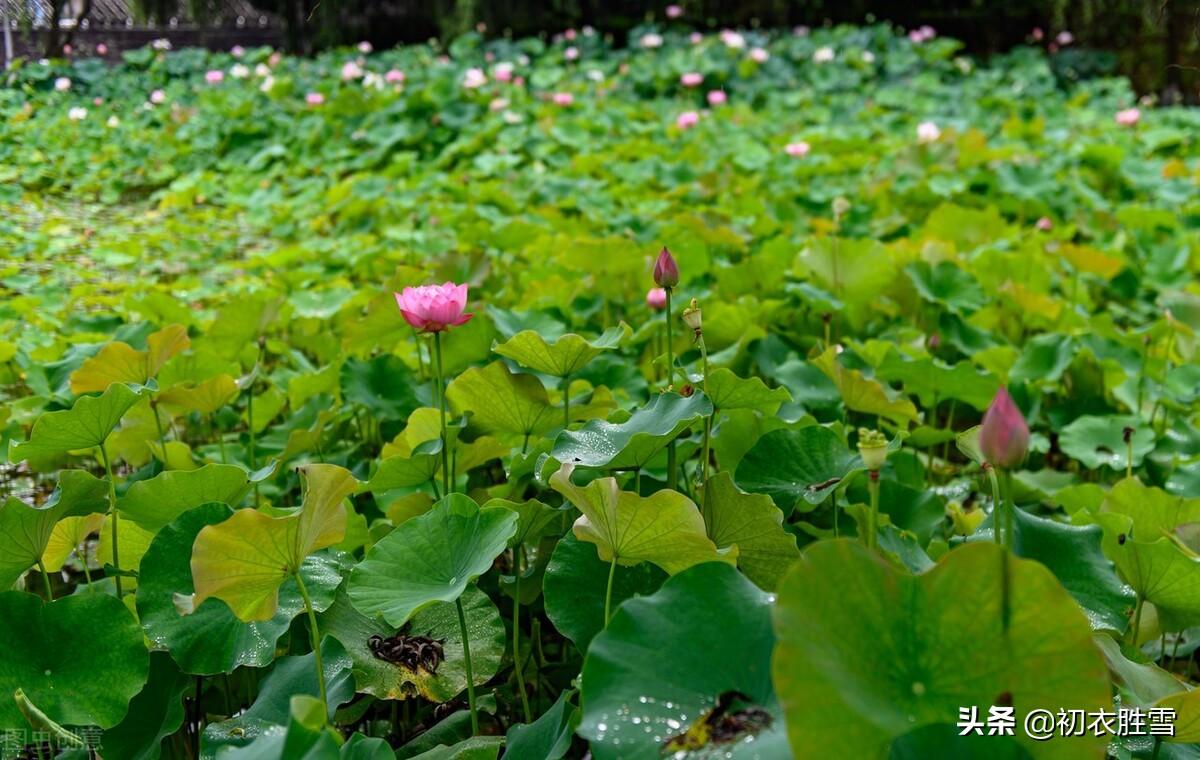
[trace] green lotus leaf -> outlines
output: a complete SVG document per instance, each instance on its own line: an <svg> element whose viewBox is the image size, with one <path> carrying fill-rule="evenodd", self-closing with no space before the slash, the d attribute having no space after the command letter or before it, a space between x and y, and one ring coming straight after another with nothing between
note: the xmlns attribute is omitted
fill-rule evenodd
<svg viewBox="0 0 1200 760"><path fill-rule="evenodd" d="M118 500L118 509L122 517L128 518L147 530L155 531L174 520L181 514L202 504L218 502L236 506L252 486L248 472L239 466L223 464L208 464L193 470L167 470L150 479L134 482Z"/></svg>
<svg viewBox="0 0 1200 760"><path fill-rule="evenodd" d="M356 490L358 483L349 471L336 465L312 464L300 468L306 489L301 509L289 515L277 518L251 509L239 510L222 523L204 527L197 536L192 551L191 566L195 589L194 605L198 608L207 598L214 597L223 600L239 619L247 622L268 620L276 614L279 588L286 579L298 572L305 558L314 551L337 544L344 539L347 520L345 499Z"/></svg>
<svg viewBox="0 0 1200 760"><path fill-rule="evenodd" d="M352 358L345 361L340 368L340 385L344 399L351 403L358 404L384 419L403 420L415 409L420 406L416 394L417 381L410 369L399 357L386 354L364 361Z"/></svg>
<svg viewBox="0 0 1200 760"><path fill-rule="evenodd" d="M113 727L122 721L131 701L147 681L149 657L138 622L115 596L97 593L81 593L46 604L41 598L24 592L11 591L0 594L0 668L0 730L26 727L26 722L12 696L20 688L32 703L61 725Z"/></svg>
<svg viewBox="0 0 1200 760"><path fill-rule="evenodd" d="M992 543L969 544L950 551L934 569L917 576L898 570L854 541L843 539L813 543L780 585L774 617L778 644L772 668L794 752L833 757L882 757L892 743L928 726L956 726L960 708L977 706L986 717L988 707L1003 699L1015 708L1017 727L1032 709L1112 709L1106 664L1091 642L1091 629L1083 613L1050 572L1037 562L1013 559ZM1104 738L1091 736L1034 741L1018 730L1016 739L1033 758L1073 758L1103 754ZM1002 573L1008 573L1010 591L1008 625L1002 612Z"/></svg>
<svg viewBox="0 0 1200 760"><path fill-rule="evenodd" d="M381 492L398 488L414 487L430 481L439 469L441 458L439 439L436 446L430 447L426 444L422 448L435 448L433 452L414 453L410 456L392 456L383 458L375 472L369 480L361 486L360 490L375 492Z"/></svg>
<svg viewBox="0 0 1200 760"><path fill-rule="evenodd" d="M932 265L926 262L920 261L908 265L904 270L917 292L924 300L945 306L951 312L968 313L981 309L987 302L983 289L972 275L952 262L942 261Z"/></svg>
<svg viewBox="0 0 1200 760"><path fill-rule="evenodd" d="M772 591L799 554L795 536L783 529L783 514L768 495L748 494L739 490L728 472L721 472L709 479L700 492L701 510L709 536L718 547L737 546L737 565L754 583L764 590Z"/></svg>
<svg viewBox="0 0 1200 760"><path fill-rule="evenodd" d="M918 419L918 413L912 402L902 396L895 397L878 381L865 377L861 371L844 367L838 360L836 352L831 348L810 362L823 372L836 386L847 409L864 414L879 416L890 420L901 428Z"/></svg>
<svg viewBox="0 0 1200 760"><path fill-rule="evenodd" d="M132 700L124 720L103 734L103 749L108 755L133 760L158 760L162 755L162 740L179 729L185 718L183 696L191 681L165 652L151 652L148 679L144 687Z"/></svg>
<svg viewBox="0 0 1200 760"><path fill-rule="evenodd" d="M46 550L56 525L65 518L78 517L106 511L108 506L108 483L80 470L64 470L60 474L57 488L43 505L35 507L14 496L9 496L0 506L0 589L8 589L32 566L38 563Z"/></svg>
<svg viewBox="0 0 1200 760"><path fill-rule="evenodd" d="M1115 470L1124 471L1130 463L1128 445L1125 441L1123 431L1127 428L1132 429L1132 467L1138 467L1145 456L1155 449L1156 436L1153 429L1138 418L1130 416L1101 416L1085 415L1076 419L1061 429L1058 440L1059 446L1064 453L1091 469L1107 466Z"/></svg>
<svg viewBox="0 0 1200 760"><path fill-rule="evenodd" d="M517 531L518 514L503 507L480 507L470 498L460 494L451 494L426 513L408 520L373 545L349 576L348 590L351 601L360 612L371 617L380 616L395 629L401 627L417 612L437 602L454 602L474 579L486 572Z"/></svg>
<svg viewBox="0 0 1200 760"><path fill-rule="evenodd" d="M1175 530L1178 526L1200 521L1200 498L1186 498L1168 493L1160 488L1145 485L1135 478L1124 478L1106 493L1100 507L1101 512L1109 512L1128 516L1132 521L1132 535L1139 540L1150 541Z"/></svg>
<svg viewBox="0 0 1200 760"><path fill-rule="evenodd" d="M571 480L573 465L565 464L550 478L550 485L583 514L573 525L574 536L583 542L595 544L601 561L629 566L649 560L669 574L675 574L695 564L711 561L736 562L737 550L733 547L719 549L707 535L704 519L694 503L681 493L663 489L647 497L621 490L615 478L602 478L591 481L586 487L576 486Z"/></svg>
<svg viewBox="0 0 1200 760"><path fill-rule="evenodd" d="M71 393L80 394L106 391L111 384L120 383L140 385L152 378L172 356L187 349L190 344L186 327L175 323L147 336L147 350L140 351L121 341L115 341L108 344L95 355L85 361L70 377Z"/></svg>
<svg viewBox="0 0 1200 760"><path fill-rule="evenodd" d="M543 536L561 535L561 526L565 524L565 511L551 507L535 499L530 499L523 502L515 502L503 499L490 499L483 507L504 507L518 514L517 530L509 543L510 548L529 543L534 543Z"/></svg>
<svg viewBox="0 0 1200 760"><path fill-rule="evenodd" d="M222 374L199 382L176 385L162 392L157 399L158 405L169 411L177 413L196 412L202 415L212 415L230 403L238 394L237 382L232 375Z"/></svg>
<svg viewBox="0 0 1200 760"><path fill-rule="evenodd" d="M510 726L506 736L505 751L509 755L530 760L561 760L570 749L573 735L581 716L580 710L568 701L574 694L574 690L564 690L548 710L530 724L517 724Z"/></svg>
<svg viewBox="0 0 1200 760"><path fill-rule="evenodd" d="M784 721L771 680L771 658L775 640L771 622L771 599L729 565L705 562L668 579L657 593L625 602L589 647L581 678L583 715L577 732L588 740L596 760L651 760L674 756L684 734L696 737L683 757L759 758L788 756ZM759 711L761 718L728 741L714 741L705 735L705 717L721 699L734 700L737 704Z"/></svg>
<svg viewBox="0 0 1200 760"><path fill-rule="evenodd" d="M408 760L496 760L505 738L494 736L478 736L466 739L452 746L440 745L420 754L411 756Z"/></svg>
<svg viewBox="0 0 1200 760"><path fill-rule="evenodd" d="M1015 384L1032 382L1055 383L1059 381L1077 353L1078 345L1075 339L1058 334L1044 334L1033 337L1025 343L1021 353L1009 373L1008 382Z"/></svg>
<svg viewBox="0 0 1200 760"><path fill-rule="evenodd" d="M243 747L252 743L260 736L277 730L288 723L293 699L300 694L316 698L319 694L314 653L283 657L277 660L260 684L257 698L251 706L236 717L205 726L201 743L201 758L210 759L225 751L224 747ZM321 657L326 683L327 717L332 717L337 707L353 698L355 692L351 658L337 639L325 636L321 644Z"/></svg>
<svg viewBox="0 0 1200 760"><path fill-rule="evenodd" d="M558 336L552 343L535 330L525 330L516 334L502 344L493 346L493 351L537 372L561 378L573 375L606 350L615 349L633 333L629 326L623 323L618 326L610 328L595 339L590 340L573 333Z"/></svg>
<svg viewBox="0 0 1200 760"><path fill-rule="evenodd" d="M189 614L182 616L176 604L188 605L194 590L189 552L201 530L207 526L221 524L235 513L225 504L211 503L187 511L159 531L142 557L136 601L138 615L152 646L168 650L184 672L199 675L228 674L240 666L264 667L274 659L277 641L287 632L293 619L306 609L294 578L288 577L280 587L277 606L271 619L255 622L244 622L222 601L208 600L194 606ZM319 552L304 559L300 572L316 610L325 610L331 603L341 580L339 556L326 552Z"/></svg>
<svg viewBox="0 0 1200 760"><path fill-rule="evenodd" d="M10 444L11 461L20 462L33 455L53 455L100 446L117 426L126 412L142 398L143 389L120 383L112 385L99 396L80 396L70 409L45 413L36 420L26 442Z"/></svg>
<svg viewBox="0 0 1200 760"><path fill-rule="evenodd" d="M701 393L697 392L687 398L674 393L665 393L655 397L645 406L634 412L624 423L612 423L602 420L591 420L579 430L563 430L555 441L551 456L560 462L589 467L617 469L632 469L644 466L673 440L701 419L712 413L712 403Z"/></svg>
<svg viewBox="0 0 1200 760"><path fill-rule="evenodd" d="M471 424L488 433L521 436L539 435L553 429L562 417L550 406L548 396L539 379L535 375L510 372L502 361L496 361L482 368L474 367L467 370L454 379L447 388L446 398L458 413L469 413Z"/></svg>
<svg viewBox="0 0 1200 760"><path fill-rule="evenodd" d="M862 468L861 461L832 430L817 424L797 429L774 430L762 436L740 461L736 473L737 484L751 493L766 493L783 509L789 512L794 506L802 511L810 511L823 501L852 473Z"/></svg>
<svg viewBox="0 0 1200 760"><path fill-rule="evenodd" d="M960 362L952 366L948 366L932 358L907 359L894 346L888 352L883 362L876 367L876 376L885 381L901 383L907 393L916 395L925 407L931 407L939 401L951 399L960 401L979 411L985 411L995 396L1000 384L996 376L981 372L966 362Z"/></svg>
<svg viewBox="0 0 1200 760"><path fill-rule="evenodd" d="M420 666L414 671L404 666L376 657L368 646L368 640L375 635L390 637L398 631L378 618L370 618L357 611L344 591L340 591L332 606L319 617L319 630L342 641L353 662L353 672L357 690L384 699L400 700L419 697L438 703L449 702L465 691L467 682L462 640L455 603L437 602L416 612L402 629L409 633L443 641L444 658L433 674ZM470 643L474 678L477 686L489 681L499 669L507 645L505 628L497 608L486 594L474 587L469 587L461 594Z"/></svg>
<svg viewBox="0 0 1200 760"><path fill-rule="evenodd" d="M544 604L547 616L561 634L572 640L580 652L586 652L592 639L605 625L604 616L609 564L600 559L595 548L569 533L556 544L543 579ZM659 589L668 576L653 563L646 562L628 567L618 565L613 574L611 602L614 610L627 599L651 594Z"/></svg>
<svg viewBox="0 0 1200 760"><path fill-rule="evenodd" d="M767 415L774 415L781 405L791 401L792 397L787 388L780 386L770 389L759 377L741 378L729 369L723 367L710 371L704 382L705 392L714 408L720 410L751 409Z"/></svg>
<svg viewBox="0 0 1200 760"><path fill-rule="evenodd" d="M1114 562L1120 575L1143 600L1153 603L1164 630L1176 631L1200 623L1200 557L1171 536L1136 536L1134 519L1120 513L1103 512L1095 518L1104 530L1103 547L1106 555Z"/></svg>

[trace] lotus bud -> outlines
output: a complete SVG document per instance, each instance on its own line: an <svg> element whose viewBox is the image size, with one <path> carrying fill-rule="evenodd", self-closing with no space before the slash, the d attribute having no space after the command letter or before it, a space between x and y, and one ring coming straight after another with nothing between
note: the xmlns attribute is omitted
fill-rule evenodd
<svg viewBox="0 0 1200 760"><path fill-rule="evenodd" d="M1011 468L1022 463L1028 450L1030 438L1030 431L1022 414L1013 401L1006 388L1002 385L984 415L979 434L980 448L989 463L996 467Z"/></svg>
<svg viewBox="0 0 1200 760"><path fill-rule="evenodd" d="M688 307L683 310L681 317L683 321L693 332L696 340L699 340L702 334L702 313L696 298L692 298Z"/></svg>
<svg viewBox="0 0 1200 760"><path fill-rule="evenodd" d="M665 308L667 301L666 291L662 288L652 288L647 292L646 299L647 305L652 309L657 311Z"/></svg>
<svg viewBox="0 0 1200 760"><path fill-rule="evenodd" d="M653 270L653 279L658 286L669 290L677 285L680 277L678 265L668 249L664 246L657 258Z"/></svg>
<svg viewBox="0 0 1200 760"><path fill-rule="evenodd" d="M857 448L865 467L872 472L878 472L885 463L888 453L888 442L886 437L878 431L859 428Z"/></svg>

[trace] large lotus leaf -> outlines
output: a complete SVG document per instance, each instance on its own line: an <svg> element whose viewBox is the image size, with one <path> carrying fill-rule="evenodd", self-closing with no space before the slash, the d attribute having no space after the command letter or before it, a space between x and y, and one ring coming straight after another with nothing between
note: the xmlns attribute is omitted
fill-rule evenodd
<svg viewBox="0 0 1200 760"><path fill-rule="evenodd" d="M10 456L13 462L22 461L32 455L51 455L100 446L118 424L126 412L142 398L142 389L117 382L99 396L80 396L70 409L45 413L35 421L27 442L10 444Z"/></svg>
<svg viewBox="0 0 1200 760"><path fill-rule="evenodd" d="M509 544L510 548L533 542L544 536L561 535L565 514L564 510L551 507L535 499L530 499L523 502L515 502L503 499L490 499L483 507L503 507L511 510L518 515L518 527Z"/></svg>
<svg viewBox="0 0 1200 760"><path fill-rule="evenodd" d="M714 408L720 410L743 409L752 409L773 416L783 403L791 402L792 398L787 388L780 386L770 389L759 377L741 378L729 369L723 367L710 371L704 383L705 392Z"/></svg>
<svg viewBox="0 0 1200 760"><path fill-rule="evenodd" d="M590 340L573 333L562 335L549 342L535 330L525 330L516 334L504 343L493 346L493 351L537 372L556 377L565 377L575 374L604 351L618 347L631 333L630 326L623 324L609 329L595 339Z"/></svg>
<svg viewBox="0 0 1200 760"><path fill-rule="evenodd" d="M864 376L861 371L844 367L838 360L836 351L831 348L812 360L811 364L819 368L836 386L847 409L864 414L879 416L890 420L901 427L917 420L919 414L912 402L902 396L893 397L883 385L875 380Z"/></svg>
<svg viewBox="0 0 1200 760"><path fill-rule="evenodd" d="M986 304L986 297L982 288L972 275L950 261L941 261L934 265L920 261L908 265L904 271L918 293L924 300L942 305L952 312L971 312L977 310Z"/></svg>
<svg viewBox="0 0 1200 760"><path fill-rule="evenodd" d="M0 589L10 588L24 572L39 561L46 549L56 524L65 518L106 511L108 501L108 483L80 470L65 470L60 473L58 487L43 505L34 507L11 495L0 506Z"/></svg>
<svg viewBox="0 0 1200 760"><path fill-rule="evenodd" d="M174 323L148 336L146 350L137 350L118 340L105 346L95 355L85 361L70 377L70 387L73 394L80 394L105 391L113 383L144 384L155 375L172 356L187 349L190 344L186 327Z"/></svg>
<svg viewBox="0 0 1200 760"><path fill-rule="evenodd" d="M210 597L222 599L243 622L269 620L277 611L279 586L299 569L305 558L314 551L340 543L344 538L347 521L345 499L356 490L358 483L349 471L336 465L312 464L300 468L305 486L303 503L298 512L277 518L251 509L239 510L223 523L204 527L197 536L192 551L191 566L195 589L194 603L197 607Z"/></svg>
<svg viewBox="0 0 1200 760"><path fill-rule="evenodd" d="M435 451L430 452L414 453L410 456L392 456L382 459L371 479L360 487L363 491L380 492L398 488L414 487L430 481L441 465L440 439L434 447Z"/></svg>
<svg viewBox="0 0 1200 760"><path fill-rule="evenodd" d="M413 374L401 359L393 355L382 355L369 360L348 359L342 365L340 371L340 386L345 400L363 406L379 417L390 420L404 420L419 404L416 395L417 381Z"/></svg>
<svg viewBox="0 0 1200 760"><path fill-rule="evenodd" d="M453 494L441 500L430 512L408 520L376 543L352 572L348 584L349 596L355 607L366 616L381 616L393 627L400 628L417 612L434 603L455 601L474 579L486 572L517 531L517 514L503 507L480 507L467 496Z"/></svg>
<svg viewBox="0 0 1200 760"><path fill-rule="evenodd" d="M147 530L154 531L171 522L183 513L202 504L218 502L236 506L251 486L250 475L240 466L224 464L208 464L194 470L167 470L152 478L133 483L118 501L118 509L122 517L132 520Z"/></svg>
<svg viewBox="0 0 1200 760"><path fill-rule="evenodd" d="M225 406L238 395L238 387L234 377L226 373L199 382L177 385L162 392L157 399L159 406L176 413L195 412L205 416L213 414Z"/></svg>
<svg viewBox="0 0 1200 760"><path fill-rule="evenodd" d="M1134 598L1130 590L1116 575L1113 564L1102 551L1103 530L1097 525L1076 526L1044 518L1016 509L1014 515L1015 536L1012 548L1018 556L1041 562L1054 574L1085 611L1093 628L1123 632L1128 625L1128 612L1133 606ZM992 517L987 524L969 537L967 541L993 541Z"/></svg>
<svg viewBox="0 0 1200 760"><path fill-rule="evenodd" d="M712 561L736 562L737 550L732 547L720 550L707 535L704 520L695 504L683 494L667 489L645 496L621 490L615 478L602 478L591 481L586 487L576 486L571 480L573 465L565 464L549 478L551 486L583 513L573 526L574 535L580 540L596 545L600 559L628 566L648 560L672 575L698 563Z"/></svg>
<svg viewBox="0 0 1200 760"><path fill-rule="evenodd" d="M908 359L893 347L876 369L876 375L885 381L901 383L907 393L917 395L924 406L930 407L940 400L954 399L963 402L979 411L983 411L989 406L999 387L999 381L995 376L981 372L966 362L960 362L950 367L932 358Z"/></svg>
<svg viewBox="0 0 1200 760"><path fill-rule="evenodd" d="M456 411L470 414L471 424L488 433L527 436L545 433L558 425L561 417L550 405L548 396L540 380L532 374L512 373L502 361L496 361L482 368L474 367L467 370L454 379L447 388L446 397Z"/></svg>
<svg viewBox="0 0 1200 760"><path fill-rule="evenodd" d="M375 656L367 644L372 635L391 636L397 631L379 618L370 618L357 611L344 591L340 591L333 605L320 617L319 630L342 641L353 662L353 672L357 690L384 699L406 699L418 696L436 703L449 702L466 689L467 680L462 640L455 603L438 602L415 613L402 631L443 641L444 658L433 674L421 667L414 671ZM477 686L489 681L499 669L506 647L506 632L497 607L486 594L474 587L464 590L462 598L472 657L473 674Z"/></svg>
<svg viewBox="0 0 1200 760"><path fill-rule="evenodd" d="M439 745L418 755L411 756L408 760L496 760L504 741L504 737L494 736L475 736L461 741L453 745Z"/></svg>
<svg viewBox="0 0 1200 760"><path fill-rule="evenodd" d="M1098 514L1097 521L1104 529L1103 548L1108 557L1113 560L1122 578L1145 600L1153 603L1164 628L1171 631L1181 630L1189 626L1200 624L1200 558L1172 536L1138 538L1133 534L1134 522L1130 517L1117 513Z"/></svg>
<svg viewBox="0 0 1200 760"><path fill-rule="evenodd" d="M184 672L201 675L228 673L240 666L263 667L274 659L277 641L288 629L293 618L303 613L305 606L294 579L289 577L279 589L278 604L271 619L258 622L243 622L220 600L208 600L197 606L187 615L182 615L177 603L187 606L186 598L194 592L189 552L203 527L222 523L234 513L227 505L212 503L187 511L159 531L142 557L136 601L138 615L153 646L168 650ZM321 611L329 606L341 581L339 556L321 551L305 558L300 571L315 608Z"/></svg>
<svg viewBox="0 0 1200 760"><path fill-rule="evenodd" d="M705 562L672 577L654 595L626 601L608 624L591 642L581 676L583 716L577 733L589 740L596 759L655 760L661 757L788 758L783 718L771 681L771 656L775 641L771 623L771 597L757 588L731 566ZM705 716L723 696L728 699L736 691L744 705L766 711L765 725L725 742L715 742L705 735ZM686 733L696 738L691 751L677 756L672 740Z"/></svg>
<svg viewBox="0 0 1200 760"><path fill-rule="evenodd" d="M736 478L738 485L751 492L768 494L782 508L789 511L795 506L802 511L810 511L839 486L848 475L862 467L861 461L832 430L818 424L796 430L784 429L768 432L759 439L738 464Z"/></svg>
<svg viewBox="0 0 1200 760"><path fill-rule="evenodd" d="M48 604L35 595L17 591L0 593L0 686L0 730L26 727L26 722L11 695L21 688L31 702L62 725L113 727L126 715L130 701L146 683L150 660L139 625L122 602L109 594L83 593L63 598Z"/></svg>
<svg viewBox="0 0 1200 760"><path fill-rule="evenodd" d="M559 696L553 706L530 724L513 724L507 732L505 747L507 755L528 760L561 760L570 749L573 734L581 716L580 710L568 701L574 694L574 690L564 690Z"/></svg>
<svg viewBox="0 0 1200 760"><path fill-rule="evenodd" d="M1096 469L1106 465L1115 470L1124 471L1129 463L1128 445L1124 439L1124 429L1132 428L1132 467L1138 467L1145 456L1154 450L1156 437L1152 428L1136 417L1126 416L1098 416L1086 415L1076 419L1060 431L1058 442L1062 451L1090 469Z"/></svg>
<svg viewBox="0 0 1200 760"><path fill-rule="evenodd" d="M594 547L577 539L573 534L568 534L556 544L543 579L543 591L546 614L559 632L573 641L580 652L586 652L593 637L605 627L604 614L610 564L600 559ZM617 566L613 574L611 602L614 610L627 599L651 594L659 589L668 576L652 563L646 562L631 567Z"/></svg>
<svg viewBox="0 0 1200 760"><path fill-rule="evenodd" d="M1111 512L1128 516L1132 521L1132 536L1140 540L1150 541L1173 531L1181 525L1200 521L1200 498L1189 499L1169 493L1161 489L1145 485L1135 478L1124 478L1108 491L1099 509L1103 512Z"/></svg>
<svg viewBox="0 0 1200 760"><path fill-rule="evenodd" d="M64 566L69 556L80 549L88 537L101 529L105 522L105 515L97 513L82 516L68 517L59 521L52 530L42 555L42 561L48 572L57 572Z"/></svg>
<svg viewBox="0 0 1200 760"><path fill-rule="evenodd" d="M191 679L181 671L166 652L152 652L150 656L149 675L145 687L131 700L125 720L103 734L103 748L105 755L130 760L158 760L162 755L162 740L179 729L184 719L183 695Z"/></svg>
<svg viewBox="0 0 1200 760"><path fill-rule="evenodd" d="M755 584L767 591L772 591L799 554L795 536L783 529L783 514L768 496L760 494L748 494L739 490L728 472L721 472L709 479L700 491L701 510L709 536L718 547L737 546L737 565Z"/></svg>
<svg viewBox="0 0 1200 760"><path fill-rule="evenodd" d="M1015 707L1017 727L1032 709L1111 709L1111 695L1104 661L1091 642L1091 629L1083 613L1050 572L1037 562L1014 559L993 543L969 544L950 551L934 569L917 576L898 570L854 541L819 541L808 548L780 586L775 616L778 645L772 667L794 751L826 757L881 757L892 743L928 726L956 726L960 708L975 706L986 716L988 707L1003 702ZM1032 757L1067 758L1102 755L1104 739L1092 736L1033 741L1018 730L1016 739ZM1002 609L1004 574L1008 575L1009 611L1007 627Z"/></svg>
<svg viewBox="0 0 1200 760"><path fill-rule="evenodd" d="M1075 339L1061 334L1044 334L1033 337L1025 343L1020 356L1012 367L1007 382L1015 384L1031 382L1050 383L1057 383L1076 356L1078 345Z"/></svg>
<svg viewBox="0 0 1200 760"><path fill-rule="evenodd" d="M319 689L315 668L315 656L311 652L304 655L283 657L277 660L260 685L257 697L252 705L237 717L208 725L204 730L201 746L201 758L207 760L214 758L225 747L240 747L248 745L260 736L288 723L292 698L299 695L319 696ZM355 692L351 658L337 639L325 636L321 643L321 655L326 684L328 718L332 717L337 707L351 699Z"/></svg>
<svg viewBox="0 0 1200 760"><path fill-rule="evenodd" d="M665 393L655 397L644 407L634 412L624 423L612 423L602 420L591 420L578 430L563 430L555 441L551 456L560 462L589 467L616 469L630 469L642 467L679 435L713 411L711 402L701 393L697 392L687 398L674 393Z"/></svg>

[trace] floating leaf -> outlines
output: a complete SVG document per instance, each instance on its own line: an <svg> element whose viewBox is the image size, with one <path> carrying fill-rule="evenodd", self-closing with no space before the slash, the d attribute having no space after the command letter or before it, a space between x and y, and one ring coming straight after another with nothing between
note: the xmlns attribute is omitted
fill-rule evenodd
<svg viewBox="0 0 1200 760"><path fill-rule="evenodd" d="M349 596L355 607L366 616L381 616L393 627L400 628L416 613L435 602L454 602L474 579L486 572L517 530L517 514L503 507L479 507L469 497L452 493L427 513L408 520L376 543L351 573L348 584Z"/></svg>
<svg viewBox="0 0 1200 760"><path fill-rule="evenodd" d="M736 471L737 484L750 492L767 494L782 508L789 511L799 503L801 511L809 511L826 499L849 475L862 467L861 461L832 430L818 424L796 430L788 429L772 431L762 436L742 459Z"/></svg>
<svg viewBox="0 0 1200 760"><path fill-rule="evenodd" d="M1098 416L1086 415L1077 418L1060 430L1058 442L1062 451L1090 469L1097 469L1105 465L1117 471L1125 470L1129 464L1129 450L1124 438L1124 429L1132 430L1132 467L1139 467L1144 457L1154 449L1156 437L1153 429L1138 418L1129 416Z"/></svg>
<svg viewBox="0 0 1200 760"><path fill-rule="evenodd" d="M605 351L618 347L632 332L628 325L623 324L609 329L595 339L589 340L573 333L562 335L549 342L536 330L525 330L516 334L504 343L493 346L493 351L537 372L561 378L576 374L595 358Z"/></svg>
<svg viewBox="0 0 1200 760"><path fill-rule="evenodd" d="M712 405L702 393L698 392L687 398L674 393L665 393L655 397L644 407L636 411L624 422L616 424L601 420L592 420L577 430L563 430L555 441L551 456L560 462L589 467L616 469L630 469L642 467L667 446L671 441L704 417L712 414Z"/></svg>
<svg viewBox="0 0 1200 760"><path fill-rule="evenodd" d="M60 473L58 486L48 500L38 508L11 495L0 507L0 589L10 588L21 575L42 558L57 523L62 519L74 516L79 517L108 510L108 483L80 470L65 470Z"/></svg>
<svg viewBox="0 0 1200 760"><path fill-rule="evenodd" d="M112 385L100 396L82 396L77 399L71 409L45 413L34 423L28 440L23 443L13 443L10 447L10 456L14 462L22 461L32 455L53 455L100 446L119 423L126 412L141 399L141 390L122 383Z"/></svg>
<svg viewBox="0 0 1200 760"><path fill-rule="evenodd" d="M709 536L718 547L737 546L737 566L757 585L764 590L773 591L779 580L799 555L795 536L783 529L783 514L768 496L743 493L737 488L729 472L721 472L709 479L702 489L700 499L701 509Z"/></svg>
<svg viewBox="0 0 1200 760"><path fill-rule="evenodd" d="M488 433L528 436L547 432L559 424L561 416L549 404L549 399L540 381L535 375L511 373L501 360L482 368L472 367L453 380L447 388L446 397L456 411L471 414L471 424Z"/></svg>

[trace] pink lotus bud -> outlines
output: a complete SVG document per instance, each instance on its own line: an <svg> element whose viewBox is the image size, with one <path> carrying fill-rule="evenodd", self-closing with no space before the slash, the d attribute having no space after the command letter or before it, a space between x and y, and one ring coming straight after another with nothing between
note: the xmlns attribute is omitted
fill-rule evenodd
<svg viewBox="0 0 1200 760"><path fill-rule="evenodd" d="M1052 230L1053 226L1052 220L1044 216L1038 219L1035 226L1039 231L1048 231Z"/></svg>
<svg viewBox="0 0 1200 760"><path fill-rule="evenodd" d="M666 6L665 13L668 19L678 19L684 15L684 10L681 5L674 4Z"/></svg>
<svg viewBox="0 0 1200 760"><path fill-rule="evenodd" d="M406 77L405 73L403 71L396 69L390 69L385 75L385 81L390 84L400 84L404 82Z"/></svg>
<svg viewBox="0 0 1200 760"><path fill-rule="evenodd" d="M553 101L556 105L563 106L570 106L573 102L573 95L568 92L558 92L553 95Z"/></svg>
<svg viewBox="0 0 1200 760"><path fill-rule="evenodd" d="M693 45L700 44L703 40L703 35L699 32L694 32L689 35L689 42Z"/></svg>
<svg viewBox="0 0 1200 760"><path fill-rule="evenodd" d="M657 258L653 270L653 279L658 286L668 289L673 288L678 284L680 275L677 263L668 248L664 246Z"/></svg>
<svg viewBox="0 0 1200 760"><path fill-rule="evenodd" d="M712 90L707 93L707 98L708 104L712 107L716 107L725 104L727 101L727 94L722 90Z"/></svg>
<svg viewBox="0 0 1200 760"><path fill-rule="evenodd" d="M682 130L688 129L699 123L699 114L695 111L687 111L679 115L676 120L676 126Z"/></svg>
<svg viewBox="0 0 1200 760"><path fill-rule="evenodd" d="M788 143L785 147L785 152L790 156L799 158L807 155L810 151L810 146L807 142L802 141L798 142Z"/></svg>
<svg viewBox="0 0 1200 760"><path fill-rule="evenodd" d="M1030 431L1022 414L1013 401L1006 388L1002 385L984 415L979 434L980 448L989 463L996 467L1011 468L1021 464L1028 450L1030 438Z"/></svg>
<svg viewBox="0 0 1200 760"><path fill-rule="evenodd" d="M103 56L107 55L109 50L107 45L103 43L100 43L96 45L95 51L98 56Z"/></svg>
<svg viewBox="0 0 1200 760"><path fill-rule="evenodd" d="M307 104L315 107L324 104L325 98L323 94L318 92L311 92L306 95L305 99Z"/></svg>
<svg viewBox="0 0 1200 760"><path fill-rule="evenodd" d="M1035 41L1040 41L1044 38L1044 34L1043 30L1039 27L1034 27L1031 32L1031 38Z"/></svg>
<svg viewBox="0 0 1200 760"><path fill-rule="evenodd" d="M696 72L688 72L681 75L680 80L681 84L686 87L695 87L700 85L703 81L703 74Z"/></svg>
<svg viewBox="0 0 1200 760"><path fill-rule="evenodd" d="M224 72L220 70L210 70L206 73L205 78L206 82L210 84L218 84L222 82L224 78Z"/></svg>
<svg viewBox="0 0 1200 760"><path fill-rule="evenodd" d="M1130 127L1136 125L1140 119L1140 110L1137 108L1131 108L1117 111L1115 118L1118 125Z"/></svg>
<svg viewBox="0 0 1200 760"><path fill-rule="evenodd" d="M665 308L667 301L666 291L662 288L655 288L648 290L646 297L646 302L649 307L654 310L661 310Z"/></svg>
<svg viewBox="0 0 1200 760"><path fill-rule="evenodd" d="M400 293L394 293L401 314L409 324L421 332L432 333L448 330L452 327L462 325L472 318L473 314L464 312L468 297L468 284L457 284L448 281L440 285L430 285L413 288L408 286Z"/></svg>
<svg viewBox="0 0 1200 760"><path fill-rule="evenodd" d="M166 92L160 89L156 89L149 94L149 101L154 104L162 104L166 99Z"/></svg>

